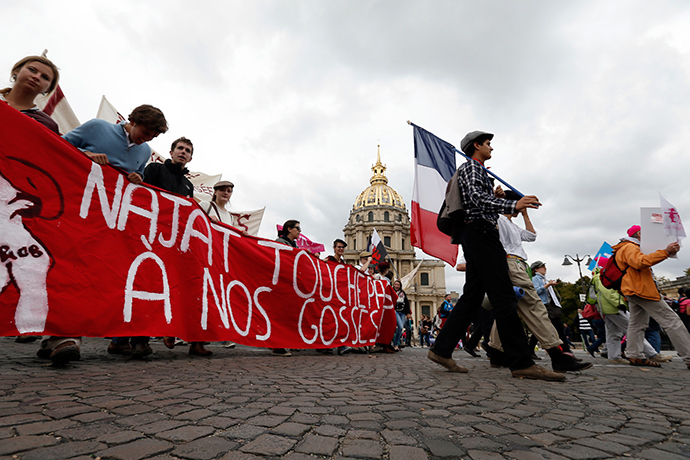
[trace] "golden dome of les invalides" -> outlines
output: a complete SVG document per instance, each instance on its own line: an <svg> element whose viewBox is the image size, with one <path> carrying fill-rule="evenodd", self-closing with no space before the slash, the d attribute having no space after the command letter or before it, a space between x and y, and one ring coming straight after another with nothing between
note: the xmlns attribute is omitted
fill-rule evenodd
<svg viewBox="0 0 690 460"><path fill-rule="evenodd" d="M377 162L372 167L373 174L370 180L371 185L359 194L354 203L353 210L359 211L368 206L391 206L407 213L404 201L400 194L388 185L388 180L385 174L386 167L381 163L380 156L380 145L377 154Z"/></svg>

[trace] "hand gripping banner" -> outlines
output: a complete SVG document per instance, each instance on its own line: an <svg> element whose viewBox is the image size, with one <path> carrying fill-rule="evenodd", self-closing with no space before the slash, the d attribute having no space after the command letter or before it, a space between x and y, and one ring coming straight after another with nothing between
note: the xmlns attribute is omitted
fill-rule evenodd
<svg viewBox="0 0 690 460"><path fill-rule="evenodd" d="M264 239L242 235L236 228L212 223L196 203L184 197L128 182L123 174L110 165L98 166L75 148L33 120L3 103L0 107L0 233L0 335L35 333L64 336L176 336L193 341L231 340L246 345L281 348L320 348L344 345L361 346L378 342L389 343L395 329L392 290L387 283L372 279L350 266L321 261L307 252Z"/></svg>

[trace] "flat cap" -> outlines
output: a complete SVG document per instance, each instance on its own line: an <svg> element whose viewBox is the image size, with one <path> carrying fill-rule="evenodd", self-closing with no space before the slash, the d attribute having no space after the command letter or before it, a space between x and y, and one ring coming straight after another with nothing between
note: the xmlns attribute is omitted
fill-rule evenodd
<svg viewBox="0 0 690 460"><path fill-rule="evenodd" d="M481 136L489 136L489 139L493 139L494 134L486 132L480 131L472 131L463 138L461 142L461 150L465 153L469 155L467 148L472 145L475 140Z"/></svg>

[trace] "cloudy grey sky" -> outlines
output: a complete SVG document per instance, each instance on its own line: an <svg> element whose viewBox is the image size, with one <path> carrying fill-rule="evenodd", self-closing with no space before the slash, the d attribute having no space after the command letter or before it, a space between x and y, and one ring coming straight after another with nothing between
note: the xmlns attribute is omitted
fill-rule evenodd
<svg viewBox="0 0 690 460"><path fill-rule="evenodd" d="M690 123L690 7L686 1L363 1L177 1L3 1L0 67L8 80L10 67L21 57L48 49L50 58L61 68L63 90L81 122L94 117L103 94L124 114L144 102L160 107L168 118L171 130L151 143L159 152L168 152L170 142L183 134L196 144L192 170L221 174L236 183L233 210L267 207L261 235L273 239L275 225L293 217L301 221L306 235L327 245L341 234L355 198L368 184L379 143L390 183L409 203L413 184L413 141L408 119L456 145L468 130L482 129L495 133L492 170L525 193L538 195L544 206L531 214L539 235L537 242L526 247L531 259L545 260L551 277L575 282L578 268L561 266L564 254L594 254L604 240L614 244L631 224L639 222L639 207L658 206L660 191L689 223ZM690 247L680 252L678 261L663 262L656 272L673 279L690 265ZM461 290L463 278L447 269L449 289Z"/></svg>

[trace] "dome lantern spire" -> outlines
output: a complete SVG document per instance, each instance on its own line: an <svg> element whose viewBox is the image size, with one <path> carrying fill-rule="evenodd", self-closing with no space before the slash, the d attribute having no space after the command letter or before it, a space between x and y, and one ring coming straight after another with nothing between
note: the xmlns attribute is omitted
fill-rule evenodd
<svg viewBox="0 0 690 460"><path fill-rule="evenodd" d="M377 158L377 162L371 168L373 172L370 181L371 185L358 195L354 203L353 210L360 210L364 208L371 207L387 206L399 211L407 212L403 199L393 188L388 185L388 180L385 173L387 167L382 164L380 156L380 145L378 145Z"/></svg>
<svg viewBox="0 0 690 460"><path fill-rule="evenodd" d="M370 180L370 184L380 183L383 184L387 184L388 180L385 174L386 166L381 163L380 154L380 145L378 145L377 156L377 160L376 164L372 166L373 175Z"/></svg>

